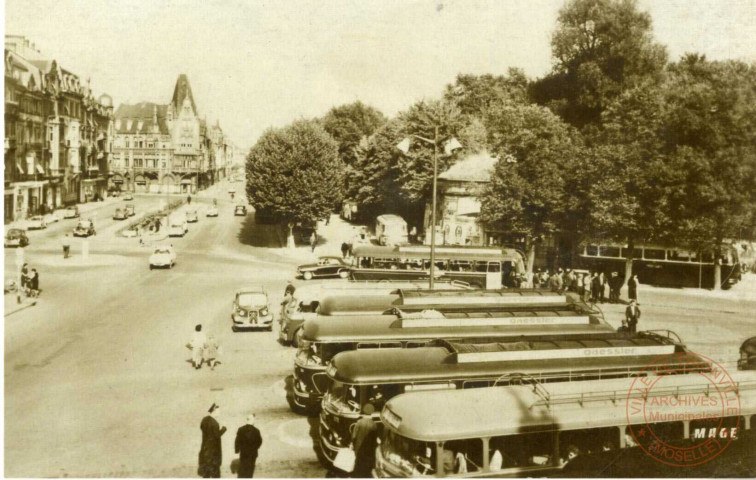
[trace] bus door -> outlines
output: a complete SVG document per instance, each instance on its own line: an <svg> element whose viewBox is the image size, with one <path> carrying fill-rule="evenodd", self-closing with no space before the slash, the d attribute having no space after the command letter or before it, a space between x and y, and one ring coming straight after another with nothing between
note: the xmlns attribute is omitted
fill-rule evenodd
<svg viewBox="0 0 756 480"><path fill-rule="evenodd" d="M486 274L486 289L502 289L502 281L501 262L488 262Z"/></svg>

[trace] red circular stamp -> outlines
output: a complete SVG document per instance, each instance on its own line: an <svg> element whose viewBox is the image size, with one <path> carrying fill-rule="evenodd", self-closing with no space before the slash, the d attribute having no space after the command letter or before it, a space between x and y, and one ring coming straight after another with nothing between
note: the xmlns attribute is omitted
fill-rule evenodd
<svg viewBox="0 0 756 480"><path fill-rule="evenodd" d="M690 467L703 464L716 458L739 435L740 421L740 402L737 385L722 365L703 355L687 353L674 353L656 358L643 369L639 376L635 377L628 392L626 404L626 412L628 423L625 440L629 447L636 445L652 458L667 465L678 467Z"/></svg>

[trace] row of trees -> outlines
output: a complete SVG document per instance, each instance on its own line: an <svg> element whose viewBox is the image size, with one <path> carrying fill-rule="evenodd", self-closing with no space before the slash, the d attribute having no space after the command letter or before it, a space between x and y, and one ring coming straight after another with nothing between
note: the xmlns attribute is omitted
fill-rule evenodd
<svg viewBox="0 0 756 480"><path fill-rule="evenodd" d="M432 139L437 126L441 142L457 137L465 149L438 158L441 172L465 154L485 149L500 159L483 194L480 220L489 227L526 235L530 270L536 245L544 237L558 233L569 238L575 246L588 238L626 242L630 247L641 242L672 242L694 249L718 249L725 239L751 237L756 217L756 127L756 65L735 61L712 61L692 53L673 63L668 62L665 48L653 41L650 16L628 0L569 0L561 10L552 40L553 70L541 79L529 80L520 70L510 69L507 75L459 75L440 99L418 102L391 119L361 102L334 108L322 119L296 122L287 128L267 132L250 152L247 168L249 201L287 221L305 221L324 217L346 197L368 215L397 211L418 226L431 188L433 146L417 141L406 156L395 147L403 138L413 134Z"/></svg>

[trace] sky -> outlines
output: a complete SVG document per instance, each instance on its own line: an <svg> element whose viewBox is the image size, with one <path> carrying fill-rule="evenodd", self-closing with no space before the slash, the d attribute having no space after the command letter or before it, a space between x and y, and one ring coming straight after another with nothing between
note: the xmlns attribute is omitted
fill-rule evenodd
<svg viewBox="0 0 756 480"><path fill-rule="evenodd" d="M267 128L283 126L296 119L322 116L334 106L360 100L391 116L424 98L437 98L459 73L484 74L505 74L510 67L519 67L531 78L541 77L551 69L550 38L563 0L259 0L5 0L5 33L27 36L47 58L52 58L90 83L96 94L107 92L116 104L146 101L169 103L178 74L187 73L200 114L210 122L217 121L236 144L247 149ZM704 53L709 59L738 59L756 62L756 0L639 0L640 9L651 13L656 41L667 46L671 61L688 52Z"/></svg>

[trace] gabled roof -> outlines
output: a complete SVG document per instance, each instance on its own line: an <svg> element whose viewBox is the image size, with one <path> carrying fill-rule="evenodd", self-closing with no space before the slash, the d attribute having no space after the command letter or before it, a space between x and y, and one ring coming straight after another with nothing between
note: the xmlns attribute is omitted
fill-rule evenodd
<svg viewBox="0 0 756 480"><path fill-rule="evenodd" d="M454 181L485 182L490 181L491 174L497 161L496 157L492 157L487 151L469 155L463 158L446 171L442 173L437 177L440 179Z"/></svg>
<svg viewBox="0 0 756 480"><path fill-rule="evenodd" d="M180 112L186 97L190 99L191 104L194 114L197 115L197 110L190 85L186 74L180 74L176 82L171 103L174 107L176 113Z"/></svg>
<svg viewBox="0 0 756 480"><path fill-rule="evenodd" d="M167 105L160 105L150 102L140 102L142 103L132 105L126 104L121 104L115 112L115 120L120 120L120 128L116 128L116 133L126 134L129 133L134 134L138 133L145 134L151 134L154 123L154 117L155 107L157 110L157 117L160 134L165 135L171 134L166 122L166 117ZM130 130L128 127L128 120L132 120ZM142 123L142 128L138 129L140 120Z"/></svg>

